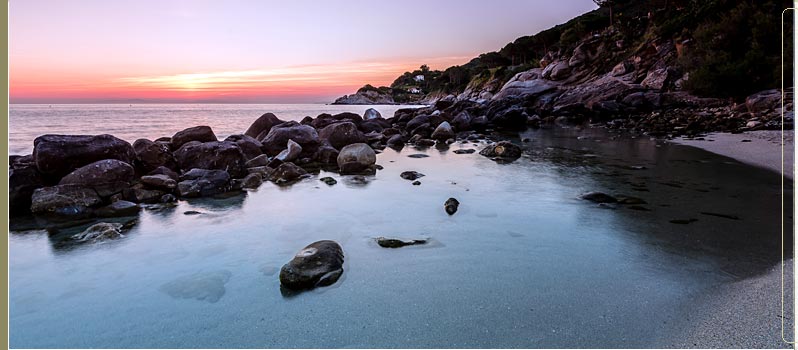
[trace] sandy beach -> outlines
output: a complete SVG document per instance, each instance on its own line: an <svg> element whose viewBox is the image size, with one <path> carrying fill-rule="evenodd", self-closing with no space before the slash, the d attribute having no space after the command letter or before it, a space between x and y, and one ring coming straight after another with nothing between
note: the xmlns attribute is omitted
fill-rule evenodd
<svg viewBox="0 0 798 350"><path fill-rule="evenodd" d="M687 323L692 326L685 330L685 337L674 341L673 347L722 348L794 348L784 341L795 341L794 330L794 259L790 258L784 261L784 308L782 313L782 269L778 266L774 266L763 275L720 286L710 292L696 297L696 301L689 307L702 316ZM782 139L782 131L761 131L745 132L740 134L714 133L708 135L701 140L679 138L674 140L675 143L692 146L735 159L744 163L768 169L780 173L782 169L782 152L781 143L783 138L785 144L783 156L785 177L794 180L794 130L784 131ZM742 337L740 330L760 329L760 334L772 334L772 336L757 338ZM735 322L728 322L729 315L738 315ZM784 323L784 339L782 339L782 319Z"/></svg>

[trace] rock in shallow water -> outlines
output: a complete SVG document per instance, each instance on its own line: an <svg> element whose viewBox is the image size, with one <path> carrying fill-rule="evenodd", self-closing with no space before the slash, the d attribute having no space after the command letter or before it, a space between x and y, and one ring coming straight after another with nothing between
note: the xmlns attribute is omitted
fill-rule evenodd
<svg viewBox="0 0 798 350"><path fill-rule="evenodd" d="M221 271L203 272L182 277L167 283L160 287L160 291L165 293L174 298L193 299L214 303L220 300L226 291L225 286L232 276L232 272L225 270L219 270Z"/></svg>
<svg viewBox="0 0 798 350"><path fill-rule="evenodd" d="M342 148L337 158L337 162L341 174L354 174L363 172L376 163L376 155L372 148L363 143L355 143Z"/></svg>
<svg viewBox="0 0 798 350"><path fill-rule="evenodd" d="M453 153L458 154L471 154L475 152L475 150L473 149L457 149L459 150L454 150Z"/></svg>
<svg viewBox="0 0 798 350"><path fill-rule="evenodd" d="M578 198L586 200L597 203L614 203L618 202L617 198L607 194L600 192L591 192L583 194Z"/></svg>
<svg viewBox="0 0 798 350"><path fill-rule="evenodd" d="M282 286L289 289L296 290L310 289L319 286L325 286L330 285L336 282L343 272L343 263L344 257L342 249L338 243L330 240L322 240L310 244L297 253L291 261L283 266L280 272L279 278Z"/></svg>
<svg viewBox="0 0 798 350"><path fill-rule="evenodd" d="M115 239L123 237L122 233L121 233L123 225L119 223L98 223L91 226L82 232L74 235L70 237L71 240L79 243L90 242L97 242L107 240Z"/></svg>
<svg viewBox="0 0 798 350"><path fill-rule="evenodd" d="M458 210L459 204L460 204L458 200L454 198L450 198L445 202L444 207L447 214L452 215Z"/></svg>
<svg viewBox="0 0 798 350"><path fill-rule="evenodd" d="M501 141L489 146L480 151L480 155L488 157L494 157L509 160L513 160L521 157L522 153L522 149L518 146L508 141Z"/></svg>
<svg viewBox="0 0 798 350"><path fill-rule="evenodd" d="M398 248L411 245L415 245L426 244L428 240L424 239L403 240L394 238L379 237L375 239L379 246L386 248Z"/></svg>
<svg viewBox="0 0 798 350"><path fill-rule="evenodd" d="M336 184L337 182L334 178L330 177L325 177L318 179L323 182L329 186L332 186Z"/></svg>
<svg viewBox="0 0 798 350"><path fill-rule="evenodd" d="M414 171L405 171L400 174L400 178L407 180L415 180L424 176L426 176L424 174Z"/></svg>

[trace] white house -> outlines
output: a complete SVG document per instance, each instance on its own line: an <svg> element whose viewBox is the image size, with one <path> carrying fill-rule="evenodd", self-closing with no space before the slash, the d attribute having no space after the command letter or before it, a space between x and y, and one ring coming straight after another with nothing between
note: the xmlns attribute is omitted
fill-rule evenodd
<svg viewBox="0 0 798 350"><path fill-rule="evenodd" d="M415 81L418 82L423 81L425 80L425 76L423 75L416 75L414 78Z"/></svg>

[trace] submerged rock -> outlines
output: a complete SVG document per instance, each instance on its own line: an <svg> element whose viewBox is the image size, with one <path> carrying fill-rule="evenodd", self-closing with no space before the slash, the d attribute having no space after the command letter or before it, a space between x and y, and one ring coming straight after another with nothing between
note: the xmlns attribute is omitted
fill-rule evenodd
<svg viewBox="0 0 798 350"><path fill-rule="evenodd" d="M453 153L458 154L470 154L475 153L475 150L473 149L457 149L459 150L454 150Z"/></svg>
<svg viewBox="0 0 798 350"><path fill-rule="evenodd" d="M103 217L112 217L131 216L135 215L140 211L140 207L135 203L123 200L119 200L112 203L106 206L99 208L94 212L96 216Z"/></svg>
<svg viewBox="0 0 798 350"><path fill-rule="evenodd" d="M336 184L337 182L334 178L330 177L325 177L318 179L323 182L329 186L332 186Z"/></svg>
<svg viewBox="0 0 798 350"><path fill-rule="evenodd" d="M187 299L194 299L214 303L220 300L226 291L225 286L232 276L232 272L225 270L220 271L202 272L178 278L161 286L159 290L174 298Z"/></svg>
<svg viewBox="0 0 798 350"><path fill-rule="evenodd" d="M458 210L459 204L460 204L458 200L454 198L450 198L444 203L444 208L447 213L447 214L452 215Z"/></svg>
<svg viewBox="0 0 798 350"><path fill-rule="evenodd" d="M618 199L610 195L600 192L591 192L583 194L578 198L586 200L597 203L614 203L618 202Z"/></svg>
<svg viewBox="0 0 798 350"><path fill-rule="evenodd" d="M281 268L279 278L282 286L294 290L310 289L319 286L325 286L330 285L336 282L343 272L343 267L344 255L342 249L338 243L330 240L322 240L310 244L297 253L292 260Z"/></svg>
<svg viewBox="0 0 798 350"><path fill-rule="evenodd" d="M70 237L70 240L80 243L91 242L97 242L106 240L117 239L123 237L122 232L123 224L117 223L98 223L91 226L82 232L74 235Z"/></svg>
<svg viewBox="0 0 798 350"><path fill-rule="evenodd" d="M386 248L398 248L411 245L419 245L428 243L426 239L422 239L404 240L392 238L379 237L375 239L379 246Z"/></svg>
<svg viewBox="0 0 798 350"><path fill-rule="evenodd" d="M429 155L423 154L412 154L407 156L410 158L425 158L429 157Z"/></svg>
<svg viewBox="0 0 798 350"><path fill-rule="evenodd" d="M421 182L416 180L417 181L413 181L412 184L412 185L417 186L421 185Z"/></svg>
<svg viewBox="0 0 798 350"><path fill-rule="evenodd" d="M479 154L484 156L493 158L494 157L503 159L512 160L519 158L522 154L522 149L518 146L508 141L501 141L494 144L488 146L482 150Z"/></svg>
<svg viewBox="0 0 798 350"><path fill-rule="evenodd" d="M407 180L415 180L426 175L423 174L415 171L405 171L400 174L400 177Z"/></svg>

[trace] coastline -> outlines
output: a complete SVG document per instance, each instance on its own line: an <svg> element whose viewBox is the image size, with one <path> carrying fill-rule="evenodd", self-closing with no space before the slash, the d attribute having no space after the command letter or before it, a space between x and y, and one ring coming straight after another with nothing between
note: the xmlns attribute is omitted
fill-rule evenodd
<svg viewBox="0 0 798 350"><path fill-rule="evenodd" d="M670 140L675 143L700 148L713 153L732 158L741 162L774 171L778 173L782 173L781 144L781 131L775 130L761 130L759 131L749 131L737 134L725 133L708 133L702 140L696 139L690 139L682 137ZM790 179L794 179L794 130L784 130L784 176Z"/></svg>
<svg viewBox="0 0 798 350"><path fill-rule="evenodd" d="M784 342L778 337L781 333L781 282L781 268L775 264L768 272L762 275L719 286L708 291L689 304L690 309L697 310L699 318L687 323L690 327L684 331L685 336L680 341L676 341L670 346L682 348L727 348L731 347L750 348L793 348L790 344ZM782 132L777 130L747 131L739 134L721 133L711 133L705 136L704 140L677 138L671 141L676 144L691 146L734 159L743 163L771 170L777 173L782 173L781 145L782 141ZM790 301L794 299L794 258L784 260L784 310L787 315L794 315L794 304ZM784 177L790 180L794 180L794 130L785 130L783 135L784 147ZM752 339L738 336L742 330L761 329L761 334L773 334L773 337ZM794 319L787 316L784 320L784 336L789 341L794 341ZM746 317L738 317L736 322L730 323L724 320L724 315L746 315Z"/></svg>

